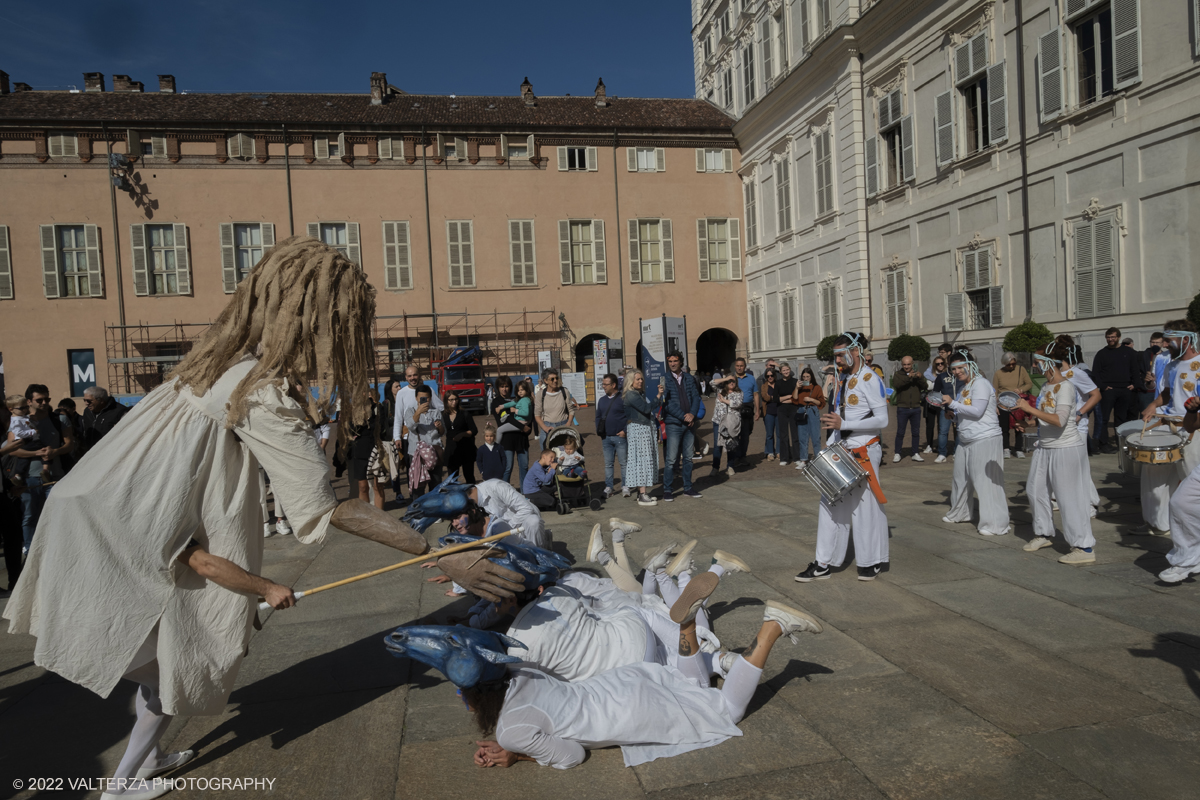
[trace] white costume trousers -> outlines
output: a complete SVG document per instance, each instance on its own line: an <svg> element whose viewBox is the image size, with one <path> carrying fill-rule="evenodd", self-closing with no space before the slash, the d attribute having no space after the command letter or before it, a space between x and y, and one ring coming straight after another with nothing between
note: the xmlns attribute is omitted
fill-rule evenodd
<svg viewBox="0 0 1200 800"><path fill-rule="evenodd" d="M1196 467L1179 485L1170 501L1169 508L1172 537L1174 545L1167 555L1168 562L1174 566L1185 567L1193 567L1200 566L1200 467Z"/></svg>
<svg viewBox="0 0 1200 800"><path fill-rule="evenodd" d="M843 563L851 534L853 532L857 566L866 567L889 561L888 523L885 513L865 480L834 507L823 497L820 501L818 521L816 559L821 564L838 567ZM880 444L869 445L868 454L878 477L882 451Z"/></svg>
<svg viewBox="0 0 1200 800"><path fill-rule="evenodd" d="M643 585L636 579L634 570L628 558L623 541L612 541L613 559L603 566L606 572L618 588L625 592L642 593Z"/></svg>
<svg viewBox="0 0 1200 800"><path fill-rule="evenodd" d="M750 664L739 654L725 679L721 689L721 698L734 724L741 721L754 694L762 674L762 670ZM710 686L703 654L696 654L680 658L675 666L687 677L696 680L703 687Z"/></svg>
<svg viewBox="0 0 1200 800"><path fill-rule="evenodd" d="M1054 539L1055 533L1051 495L1056 496L1059 504L1063 535L1072 547L1089 548L1096 544L1092 533L1087 492L1084 485L1086 477L1081 468L1078 449L1086 449L1085 443L1062 448L1035 448L1030 464L1026 490L1032 513L1035 536Z"/></svg>
<svg viewBox="0 0 1200 800"><path fill-rule="evenodd" d="M1184 461L1165 465L1142 464L1141 475L1141 494L1142 512L1144 521L1159 530L1172 530L1170 508L1173 494L1180 483L1200 465L1200 437L1195 437L1184 449Z"/></svg>
<svg viewBox="0 0 1200 800"><path fill-rule="evenodd" d="M970 522L972 517L972 491L979 497L979 519L977 530L982 534L1001 535L1009 532L1009 512L1004 484L1002 436L998 435L966 443L960 441L954 461L951 492L951 508L946 517L955 522Z"/></svg>

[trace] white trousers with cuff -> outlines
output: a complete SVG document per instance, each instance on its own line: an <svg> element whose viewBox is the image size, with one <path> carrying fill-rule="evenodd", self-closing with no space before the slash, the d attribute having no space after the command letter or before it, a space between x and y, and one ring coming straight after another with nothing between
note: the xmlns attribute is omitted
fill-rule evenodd
<svg viewBox="0 0 1200 800"><path fill-rule="evenodd" d="M1140 481L1142 512L1144 521L1155 528L1164 531L1172 530L1170 507L1176 487L1200 465L1200 437L1194 437L1190 443L1183 448L1184 461L1167 464L1142 464Z"/></svg>
<svg viewBox="0 0 1200 800"><path fill-rule="evenodd" d="M1031 459L1026 489L1031 509L1035 536L1054 539L1055 533L1051 495L1056 496L1059 506L1062 530L1065 539L1072 547L1089 548L1095 545L1091 524L1090 509L1085 483L1086 477L1082 468L1077 450L1086 448L1086 444L1081 443L1070 447L1058 448L1036 447Z"/></svg>
<svg viewBox="0 0 1200 800"><path fill-rule="evenodd" d="M1177 487L1169 503L1170 521L1173 545L1166 557L1171 565L1179 567L1200 567L1200 467L1196 467Z"/></svg>
<svg viewBox="0 0 1200 800"><path fill-rule="evenodd" d="M978 496L979 518L977 529L981 534L1000 535L1008 533L1010 529L1009 511L1004 484L1002 436L998 435L970 442L960 441L954 460L951 493L951 508L945 517L955 522L970 522L972 518L972 491Z"/></svg>
<svg viewBox="0 0 1200 800"><path fill-rule="evenodd" d="M823 495L819 506L816 553L816 559L819 564L839 567L844 561L850 537L853 532L856 564L862 568L889 561L888 525L886 515L865 480L835 506L831 506ZM882 453L881 446L877 443L868 447L868 455L878 477Z"/></svg>

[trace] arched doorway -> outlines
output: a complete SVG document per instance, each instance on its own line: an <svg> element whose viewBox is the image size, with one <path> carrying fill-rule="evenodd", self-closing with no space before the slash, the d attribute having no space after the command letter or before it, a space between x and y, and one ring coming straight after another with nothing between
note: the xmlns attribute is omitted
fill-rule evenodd
<svg viewBox="0 0 1200 800"><path fill-rule="evenodd" d="M590 405L595 402L594 359L593 343L597 340L609 338L604 334L594 333L585 336L580 339L575 347L574 360L574 371L584 373L586 377L586 384L587 388L586 399L582 398L577 399Z"/></svg>
<svg viewBox="0 0 1200 800"><path fill-rule="evenodd" d="M709 373L719 369L724 373L729 371L736 356L738 337L733 332L723 328L711 328L701 333L696 342L696 363L695 368L698 372Z"/></svg>

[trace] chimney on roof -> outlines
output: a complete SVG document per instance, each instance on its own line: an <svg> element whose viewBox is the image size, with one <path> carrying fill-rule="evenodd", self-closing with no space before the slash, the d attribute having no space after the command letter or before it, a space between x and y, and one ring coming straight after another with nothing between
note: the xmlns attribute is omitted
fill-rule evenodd
<svg viewBox="0 0 1200 800"><path fill-rule="evenodd" d="M175 93L176 91L175 77L172 75L159 75L158 77L160 93Z"/></svg>
<svg viewBox="0 0 1200 800"><path fill-rule="evenodd" d="M607 106L606 89L601 76L598 81L595 91L595 102L596 106L601 107Z"/></svg>
<svg viewBox="0 0 1200 800"><path fill-rule="evenodd" d="M142 82L136 81L132 81L128 75L117 75L113 74L113 92L140 92L144 91L144 86Z"/></svg>
<svg viewBox="0 0 1200 800"><path fill-rule="evenodd" d="M9 75L1 69L0 71L0 95L6 95L10 93Z"/></svg>
<svg viewBox="0 0 1200 800"><path fill-rule="evenodd" d="M95 72L90 73L84 73L85 92L106 92L105 81L103 73Z"/></svg>
<svg viewBox="0 0 1200 800"><path fill-rule="evenodd" d="M28 84L23 82L15 82L12 88L14 93L21 92L25 92L32 91L32 87Z"/></svg>
<svg viewBox="0 0 1200 800"><path fill-rule="evenodd" d="M528 77L526 77L520 87L521 96L526 105L532 106L536 105L536 97L533 92L531 83L529 82Z"/></svg>
<svg viewBox="0 0 1200 800"><path fill-rule="evenodd" d="M371 105L383 105L387 93L388 86L386 74L382 72L372 72L370 80L371 94Z"/></svg>

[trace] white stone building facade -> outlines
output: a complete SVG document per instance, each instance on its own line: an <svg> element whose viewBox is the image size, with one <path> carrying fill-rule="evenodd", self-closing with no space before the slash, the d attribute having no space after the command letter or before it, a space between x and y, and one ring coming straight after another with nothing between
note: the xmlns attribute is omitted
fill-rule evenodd
<svg viewBox="0 0 1200 800"><path fill-rule="evenodd" d="M1028 318L1081 338L1088 358L1103 343L1103 330L1114 324L1141 346L1168 317L1180 317L1200 287L1200 268L1191 246L1191 206L1200 205L1200 3L1195 0L747 0L695 1L693 11L697 95L735 114L746 210L746 280L751 357L811 358L821 337L844 329L865 330L881 354L892 336L903 333L973 345L987 369L998 361L1003 336Z"/></svg>

